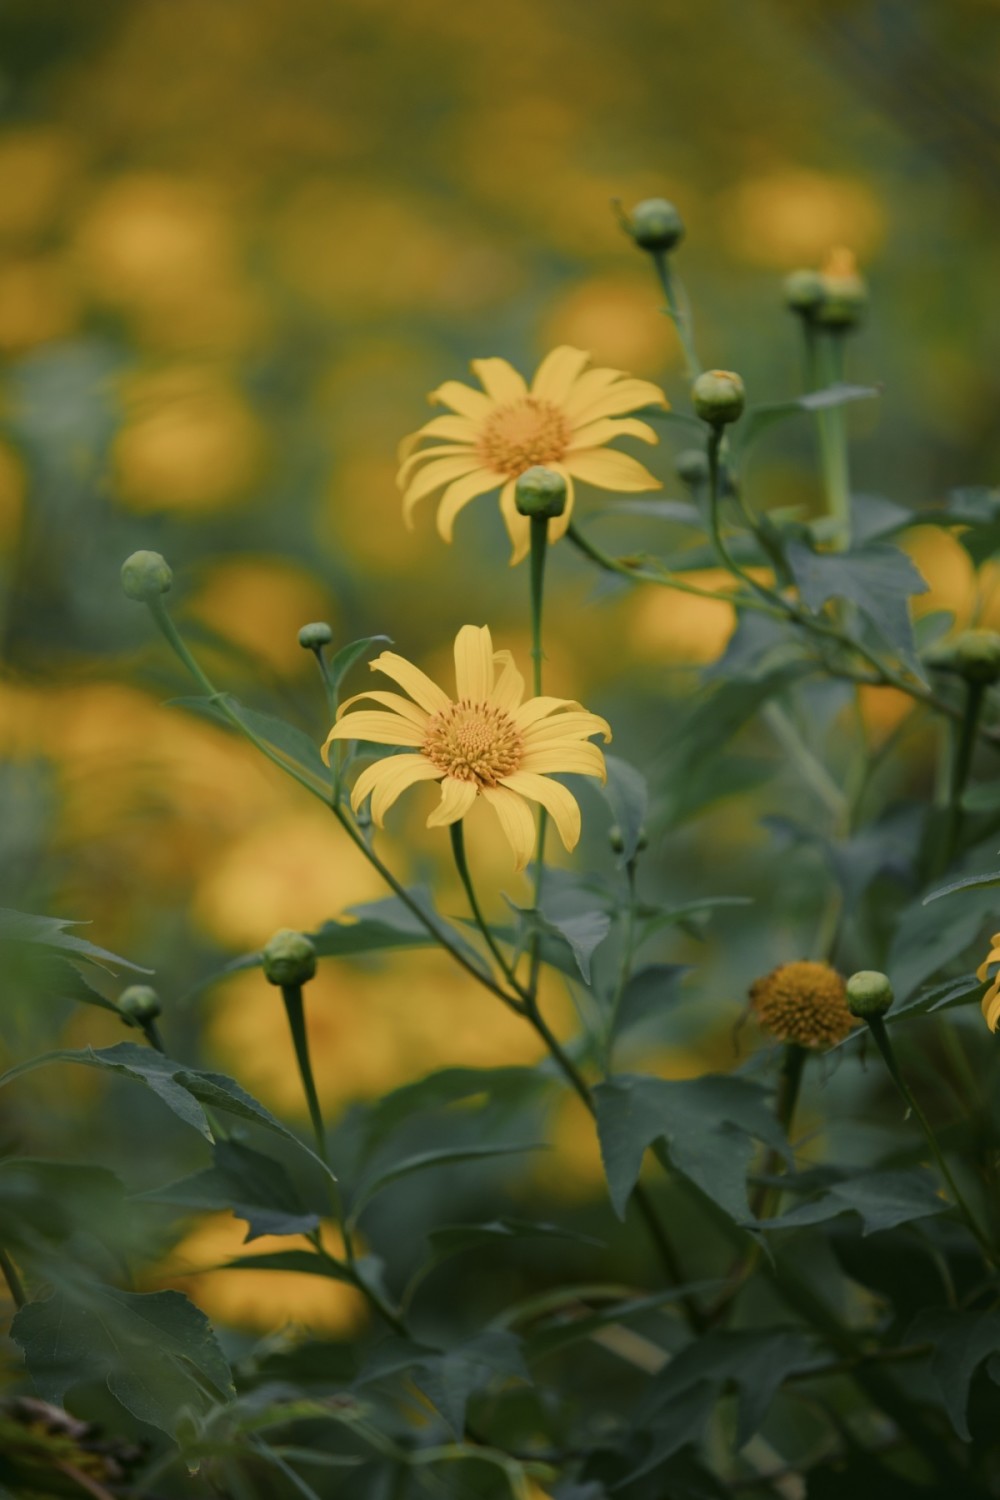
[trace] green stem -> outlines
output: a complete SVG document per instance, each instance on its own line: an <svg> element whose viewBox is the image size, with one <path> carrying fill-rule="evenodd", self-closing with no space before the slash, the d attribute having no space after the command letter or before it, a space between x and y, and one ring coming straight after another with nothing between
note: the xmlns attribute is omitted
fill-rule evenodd
<svg viewBox="0 0 1000 1500"><path fill-rule="evenodd" d="M952 1173L930 1121L909 1086L899 1066L884 1019L880 1016L867 1017L867 1023L892 1080L904 1102L917 1119L937 1164L947 1184L959 1211L990 1265L997 1266L997 1258L990 1241L973 1214Z"/></svg>
<svg viewBox="0 0 1000 1500"><path fill-rule="evenodd" d="M626 861L627 897L622 945L615 987L610 1006L603 1048L606 1074L610 1073L615 1032L622 1001L631 971L635 942L636 910L636 860L634 856Z"/></svg>
<svg viewBox="0 0 1000 1500"><path fill-rule="evenodd" d="M471 909L474 920L490 951L508 982L520 993L521 987L514 973L512 966L499 947L481 909L469 870L464 841L463 820L459 820L449 826L454 861ZM524 1010L520 1004L513 1002L513 1007L520 1011Z"/></svg>
<svg viewBox="0 0 1000 1500"><path fill-rule="evenodd" d="M27 1299L19 1274L6 1249L0 1246L0 1270L7 1285L13 1302L18 1309L24 1307Z"/></svg>
<svg viewBox="0 0 1000 1500"><path fill-rule="evenodd" d="M159 1029L155 1020L150 1020L143 1023L142 1028L147 1041L152 1048L162 1055L166 1056L166 1050Z"/></svg>
<svg viewBox="0 0 1000 1500"><path fill-rule="evenodd" d="M787 713L776 700L770 700L764 707L763 716L776 738L800 771L802 778L811 788L836 820L842 820L845 808L844 793L824 766L808 747Z"/></svg>
<svg viewBox="0 0 1000 1500"><path fill-rule="evenodd" d="M968 681L963 714L954 743L948 799L948 820L944 848L944 863L946 868L952 863L958 851L961 837L963 818L962 802L970 770L985 687L982 683Z"/></svg>
<svg viewBox="0 0 1000 1500"><path fill-rule="evenodd" d="M281 985L281 990L293 1043L298 1068L307 1104L318 1156L325 1166L330 1167L327 1148L325 1128L312 1067L305 1019L302 986L298 984Z"/></svg>
<svg viewBox="0 0 1000 1500"><path fill-rule="evenodd" d="M775 1107L776 1117L786 1137L790 1138L808 1054L806 1049L794 1043L785 1043ZM781 1188L761 1183L751 1202L751 1210L755 1218L771 1217L779 1210L782 1193ZM780 1152L772 1150L766 1158L764 1170L767 1176L775 1173L782 1160Z"/></svg>
<svg viewBox="0 0 1000 1500"><path fill-rule="evenodd" d="M693 382L701 372L701 366L695 350L690 315L683 303L685 299L679 281L674 278L668 253L663 251L653 251L651 256L659 283L664 295L667 313L674 324L686 363L686 373L688 380Z"/></svg>
<svg viewBox="0 0 1000 1500"><path fill-rule="evenodd" d="M827 406L817 412L821 463L828 513L835 525L834 547L838 550L848 550L851 538L851 519L849 457L844 410L843 406ZM835 332L823 335L819 350L823 386L827 386L842 382L844 373L844 334Z"/></svg>
<svg viewBox="0 0 1000 1500"><path fill-rule="evenodd" d="M533 692L536 697L541 696L543 651L542 630L545 572L548 535L548 518L532 516L530 520L530 581L533 681ZM540 914L544 874L544 855L547 826L547 809L541 807L538 816L533 904L536 914ZM541 935L537 925L532 934L530 949L528 990L534 996L537 992L541 959L540 943Z"/></svg>

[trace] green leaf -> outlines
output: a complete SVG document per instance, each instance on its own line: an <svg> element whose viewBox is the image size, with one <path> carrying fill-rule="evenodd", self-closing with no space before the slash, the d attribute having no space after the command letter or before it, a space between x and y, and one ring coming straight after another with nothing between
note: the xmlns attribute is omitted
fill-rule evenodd
<svg viewBox="0 0 1000 1500"><path fill-rule="evenodd" d="M486 1389L497 1381L509 1382L516 1379L530 1384L531 1377L524 1360L520 1339L508 1330L488 1329L456 1348L443 1352L421 1362L416 1382L444 1418L456 1438L464 1433L468 1401L475 1394Z"/></svg>
<svg viewBox="0 0 1000 1500"><path fill-rule="evenodd" d="M0 942L34 945L63 954L70 954L112 969L122 968L135 972L147 974L153 971L135 964L66 930L72 926L86 925L71 920L26 913L12 909L0 908Z"/></svg>
<svg viewBox="0 0 1000 1500"><path fill-rule="evenodd" d="M691 968L687 965L656 963L637 970L629 978L624 989L612 1032L612 1039L617 1040L631 1030L660 1017L676 998L680 981Z"/></svg>
<svg viewBox="0 0 1000 1500"><path fill-rule="evenodd" d="M923 670L916 655L908 601L909 596L926 592L929 587L910 558L899 549L885 543L877 543L848 552L816 552L794 540L787 543L787 557L803 601L810 610L818 613L832 598L851 601L869 621L884 642L903 660L913 673L923 680Z"/></svg>
<svg viewBox="0 0 1000 1500"><path fill-rule="evenodd" d="M230 1209L235 1216L248 1222L247 1242L263 1235L301 1235L318 1227L327 1205L307 1203L281 1163L237 1141L217 1141L213 1148L214 1166L180 1181L140 1195L141 1201L154 1202L207 1209Z"/></svg>
<svg viewBox="0 0 1000 1500"><path fill-rule="evenodd" d="M920 899L906 908L898 922L891 944L886 967L896 995L894 1013L927 981L964 953L979 937L986 921L996 910L997 902L989 885L969 889L961 902L934 904L928 909Z"/></svg>
<svg viewBox="0 0 1000 1500"><path fill-rule="evenodd" d="M854 1212L861 1216L864 1236L948 1211L951 1206L940 1197L935 1180L925 1170L883 1171L854 1176L832 1184L815 1200L801 1205L770 1221L762 1221L765 1227L776 1229L793 1228L823 1222L847 1212ZM793 1190L794 1184L785 1179L782 1185Z"/></svg>
<svg viewBox="0 0 1000 1500"><path fill-rule="evenodd" d="M889 1023L908 1015L933 1012L971 1003L982 996L983 983L974 972L947 980L920 991L903 1004L895 1003L886 1018Z"/></svg>
<svg viewBox="0 0 1000 1500"><path fill-rule="evenodd" d="M335 693L339 690L342 680L347 673L373 646L383 644L390 645L394 643L388 635L373 635L355 641L339 649L326 663L326 671L327 677Z"/></svg>
<svg viewBox="0 0 1000 1500"><path fill-rule="evenodd" d="M315 789L325 796L329 795L330 773L322 759L318 745L301 729L273 715L251 709L229 694L219 694L214 698L206 696L174 699L169 704L208 719L231 732L236 732L226 709L252 734L264 743L289 766L304 774L317 784Z"/></svg>
<svg viewBox="0 0 1000 1500"><path fill-rule="evenodd" d="M562 1240L595 1248L604 1248L604 1241L552 1224L508 1218L503 1218L479 1224L444 1226L431 1231L428 1237L430 1253L411 1278L410 1292L443 1262L470 1249L481 1249L492 1244L507 1244L513 1240L537 1238Z"/></svg>
<svg viewBox="0 0 1000 1500"><path fill-rule="evenodd" d="M404 1085L373 1102L366 1110L363 1127L365 1153L370 1153L416 1115L447 1108L461 1102L467 1109L474 1100L487 1107L498 1104L517 1105L550 1086L550 1081L536 1069L522 1066L508 1066L499 1068L446 1068Z"/></svg>
<svg viewBox="0 0 1000 1500"><path fill-rule="evenodd" d="M545 1142L526 1142L492 1145L474 1145L443 1148L416 1154L393 1163L362 1181L355 1192L350 1218L355 1223L363 1210L380 1191L408 1176L434 1167L460 1164L470 1161L486 1159L532 1151L548 1149Z"/></svg>
<svg viewBox="0 0 1000 1500"><path fill-rule="evenodd" d="M785 401L751 406L736 431L736 437L741 455L746 452L769 428L788 419L880 396L880 388L840 383Z"/></svg>
<svg viewBox="0 0 1000 1500"><path fill-rule="evenodd" d="M925 906L943 897L965 890L995 888L1000 885L1000 872L989 872L976 875L967 876L941 887L924 897L922 904Z"/></svg>
<svg viewBox="0 0 1000 1500"><path fill-rule="evenodd" d="M23 1351L28 1369L42 1398L62 1407L68 1391L81 1383L103 1378L114 1396L138 1419L172 1435L188 1411L205 1414L232 1395L231 1373L206 1317L178 1291L137 1294L81 1281L20 1309L11 1326L11 1336Z"/></svg>
<svg viewBox="0 0 1000 1500"><path fill-rule="evenodd" d="M634 858L645 822L648 809L648 788L644 776L630 764L616 756L606 754L607 781L601 789L620 833L623 846L620 858L627 864Z"/></svg>
<svg viewBox="0 0 1000 1500"><path fill-rule="evenodd" d="M254 1254L237 1257L225 1262L224 1270L279 1271L318 1276L355 1285L355 1277L344 1264L303 1248Z"/></svg>
<svg viewBox="0 0 1000 1500"><path fill-rule="evenodd" d="M124 1186L114 1173L99 1166L10 1157L0 1160L0 1244L32 1247L40 1240L59 1245L81 1230L120 1247L120 1241L129 1226Z"/></svg>
<svg viewBox="0 0 1000 1500"><path fill-rule="evenodd" d="M665 1141L673 1165L738 1222L751 1223L746 1194L746 1174L754 1153L754 1140L762 1141L787 1156L789 1147L767 1103L767 1090L739 1077L708 1075L692 1080L671 1081L639 1075L621 1075L598 1085L594 1091L601 1152L613 1207L620 1218L624 1218L627 1202L638 1180L645 1150L659 1140Z"/></svg>
<svg viewBox="0 0 1000 1500"><path fill-rule="evenodd" d="M966 1442L972 1441L966 1414L972 1379L979 1366L992 1355L1000 1353L1000 1312L980 1310L968 1312L936 1310L920 1314L908 1330L907 1339L935 1344L930 1369L949 1417L958 1436Z"/></svg>
<svg viewBox="0 0 1000 1500"><path fill-rule="evenodd" d="M549 1357L585 1340L611 1326L667 1306L688 1296L718 1292L725 1283L720 1280L705 1280L667 1288L641 1297L616 1299L607 1307L598 1312L587 1311L567 1318L565 1308L560 1308L552 1322L534 1330L525 1341L526 1356L531 1363ZM585 1287L571 1300L582 1301L589 1293Z"/></svg>

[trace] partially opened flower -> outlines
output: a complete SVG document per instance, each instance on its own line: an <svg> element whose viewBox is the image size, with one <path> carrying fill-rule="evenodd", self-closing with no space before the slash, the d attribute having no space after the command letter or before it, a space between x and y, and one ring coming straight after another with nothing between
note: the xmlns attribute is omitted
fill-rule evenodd
<svg viewBox="0 0 1000 1500"><path fill-rule="evenodd" d="M531 858L536 830L529 802L537 802L550 813L567 850L576 846L580 832L580 808L571 792L549 776L556 771L606 778L604 756L588 739L597 733L612 738L606 721L572 701L545 696L524 700L524 681L508 651L494 651L489 628L466 625L455 639L456 695L454 699L411 663L393 653L383 653L369 664L396 682L408 695L372 689L345 702L322 750L326 760L332 741L353 739L409 748L415 753L386 756L361 771L350 797L355 811L370 794L372 819L381 827L386 813L406 787L425 780L441 782L441 800L426 822L428 827L450 825L465 816L479 796L493 808L514 851L518 870ZM389 711L350 708L366 697Z"/></svg>
<svg viewBox="0 0 1000 1500"><path fill-rule="evenodd" d="M995 1032L1000 1024L1000 967L995 972L981 1002L983 1016L990 1030ZM990 966L1000 962L1000 932L991 937L991 950L984 961L977 970L977 978L984 983L988 980Z"/></svg>
<svg viewBox="0 0 1000 1500"><path fill-rule="evenodd" d="M491 358L471 362L482 390L451 380L430 394L430 401L450 408L449 414L435 418L402 442L398 482L403 490L404 520L411 526L414 506L422 499L443 489L437 515L437 528L445 541L451 541L455 517L474 497L500 489L500 508L513 545L512 565L523 559L530 546L530 523L515 507L515 487L518 477L531 467L543 466L562 474L568 487L565 513L549 522L549 539L555 540L564 535L572 515L575 479L617 492L636 492L659 488L659 481L636 459L607 447L617 437L630 436L655 444L659 437L647 423L624 415L650 405L668 405L658 386L609 368L588 368L588 353L563 345L544 358L530 387L505 359Z"/></svg>

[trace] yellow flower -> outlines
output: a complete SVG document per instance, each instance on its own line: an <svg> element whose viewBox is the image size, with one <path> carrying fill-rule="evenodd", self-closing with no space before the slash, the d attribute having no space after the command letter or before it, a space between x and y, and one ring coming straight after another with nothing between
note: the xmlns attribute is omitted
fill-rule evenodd
<svg viewBox="0 0 1000 1500"><path fill-rule="evenodd" d="M794 961L782 965L756 981L750 986L751 1005L761 1025L780 1040L808 1048L830 1048L845 1038L857 1023L847 1006L845 980L826 962Z"/></svg>
<svg viewBox="0 0 1000 1500"><path fill-rule="evenodd" d="M612 738L606 721L572 701L544 696L523 701L524 681L508 651L494 651L489 628L466 625L455 639L456 696L454 700L415 666L394 653L383 653L369 665L397 682L411 697L383 691L362 692L342 705L322 751L326 759L332 741L353 739L409 748L418 752L382 758L361 772L350 798L355 811L370 793L372 819L381 828L386 812L406 788L420 781L441 781L441 800L426 822L428 827L450 825L466 815L479 795L493 808L514 851L518 870L526 866L534 845L534 822L525 799L540 803L551 815L567 850L576 846L580 831L580 811L574 796L562 785L547 778L547 773L568 772L606 778L603 753L587 739L597 733ZM360 698L372 699L390 711L346 711Z"/></svg>
<svg viewBox="0 0 1000 1500"><path fill-rule="evenodd" d="M981 1002L983 1016L990 1030L995 1032L1000 1024L1000 969L996 970ZM987 957L977 970L977 978L983 982L987 981L990 965L1000 961L1000 932L991 937L991 950Z"/></svg>
<svg viewBox="0 0 1000 1500"><path fill-rule="evenodd" d="M544 358L530 387L509 363L498 357L471 362L483 390L450 380L431 393L429 401L449 407L451 414L435 418L405 440L400 449L401 466L397 479L403 493L404 520L411 526L414 506L425 497L443 488L437 519L439 534L450 543L456 515L475 497L500 488L500 509L513 545L512 565L522 560L530 547L530 522L515 509L515 489L518 476L537 464L558 471L567 481L565 513L550 522L549 537L553 541L564 535L572 514L575 478L611 491L635 492L659 488L659 481L636 459L607 447L616 437L631 436L655 444L659 437L647 423L622 415L653 404L668 405L658 386L608 368L587 368L589 353L563 345ZM444 440L421 448L423 439Z"/></svg>

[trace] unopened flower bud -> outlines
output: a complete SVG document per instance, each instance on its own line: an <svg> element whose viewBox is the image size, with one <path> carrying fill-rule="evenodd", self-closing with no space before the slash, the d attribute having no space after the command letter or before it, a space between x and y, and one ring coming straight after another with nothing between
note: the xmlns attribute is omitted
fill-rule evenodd
<svg viewBox="0 0 1000 1500"><path fill-rule="evenodd" d="M837 248L829 252L821 273L823 296L815 310L815 320L824 327L845 331L860 324L867 306L868 296L866 283L857 270L853 252L844 248Z"/></svg>
<svg viewBox="0 0 1000 1500"><path fill-rule="evenodd" d="M268 981L275 986L303 985L314 977L317 965L315 948L312 942L305 934L289 929L283 929L275 933L264 948L262 954L263 971Z"/></svg>
<svg viewBox="0 0 1000 1500"><path fill-rule="evenodd" d="M676 247L684 237L685 227L680 214L672 203L662 198L651 198L636 204L631 213L629 220L630 231L637 245L652 252L668 252Z"/></svg>
<svg viewBox="0 0 1000 1500"><path fill-rule="evenodd" d="M515 502L517 510L523 515L534 518L554 518L562 515L565 509L567 494L566 480L560 473L542 466L534 466L521 474L516 483Z"/></svg>
<svg viewBox="0 0 1000 1500"><path fill-rule="evenodd" d="M156 1020L161 1013L162 1007L156 991L148 985L137 984L128 987L123 991L117 1002L118 1011L127 1024L137 1026L145 1026Z"/></svg>
<svg viewBox="0 0 1000 1500"><path fill-rule="evenodd" d="M948 671L962 677L971 684L987 686L1000 680L1000 634L990 629L972 629L961 632L954 640L927 654L928 664L940 670Z"/></svg>
<svg viewBox="0 0 1000 1500"><path fill-rule="evenodd" d="M625 843L621 828L616 824L610 827L608 836L612 852L616 854L623 854L625 847ZM639 831L635 846L636 852L640 852L648 848L648 837L644 828Z"/></svg>
<svg viewBox="0 0 1000 1500"><path fill-rule="evenodd" d="M121 569L121 586L127 597L138 602L149 602L170 590L172 583L172 571L162 555L153 551L141 550L133 553L124 562Z"/></svg>
<svg viewBox="0 0 1000 1500"><path fill-rule="evenodd" d="M706 453L701 449L685 449L675 459L675 470L679 478L693 489L707 482L709 477L709 465Z"/></svg>
<svg viewBox="0 0 1000 1500"><path fill-rule="evenodd" d="M325 622L313 622L305 625L298 631L298 642L303 649L317 651L332 642L333 634L331 626Z"/></svg>
<svg viewBox="0 0 1000 1500"><path fill-rule="evenodd" d="M823 274L813 270L797 270L786 277L784 284L785 305L794 312L805 315L812 315L823 301L825 294Z"/></svg>
<svg viewBox="0 0 1000 1500"><path fill-rule="evenodd" d="M892 986L887 976L879 971L860 971L850 976L846 984L846 996L848 1007L853 1015L862 1020L883 1016L891 1008L894 996Z"/></svg>
<svg viewBox="0 0 1000 1500"><path fill-rule="evenodd" d="M740 416L745 406L745 392L743 382L739 375L733 372L719 370L705 371L696 380L692 388L692 400L698 416L712 425L719 426L735 422Z"/></svg>

